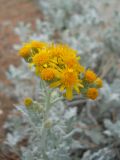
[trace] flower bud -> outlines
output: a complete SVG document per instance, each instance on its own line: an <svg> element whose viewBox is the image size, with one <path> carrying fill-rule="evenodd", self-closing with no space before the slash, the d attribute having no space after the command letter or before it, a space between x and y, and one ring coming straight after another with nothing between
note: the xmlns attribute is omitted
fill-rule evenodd
<svg viewBox="0 0 120 160"><path fill-rule="evenodd" d="M101 88L103 85L103 83L101 79L99 78L97 78L95 82L96 86L99 88Z"/></svg>
<svg viewBox="0 0 120 160"><path fill-rule="evenodd" d="M49 119L45 121L44 126L46 128L51 128L52 126L52 120Z"/></svg>
<svg viewBox="0 0 120 160"><path fill-rule="evenodd" d="M33 101L30 97L26 97L24 100L24 104L26 107L30 107L32 105Z"/></svg>

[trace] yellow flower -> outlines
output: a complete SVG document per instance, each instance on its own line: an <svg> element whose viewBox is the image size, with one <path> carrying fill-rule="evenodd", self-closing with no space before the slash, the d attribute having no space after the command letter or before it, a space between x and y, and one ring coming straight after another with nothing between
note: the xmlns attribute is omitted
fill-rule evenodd
<svg viewBox="0 0 120 160"><path fill-rule="evenodd" d="M102 82L101 78L98 77L95 82L95 83L99 89L100 88L103 86L103 82Z"/></svg>
<svg viewBox="0 0 120 160"><path fill-rule="evenodd" d="M68 46L63 44L54 44L56 45L52 44L49 48L49 50L50 54L54 57L62 57L63 55L67 55L68 53L68 55L72 53L72 54L76 54L77 52Z"/></svg>
<svg viewBox="0 0 120 160"><path fill-rule="evenodd" d="M39 48L42 49L46 47L47 45L47 43L33 40L32 42L31 40L31 47L35 48Z"/></svg>
<svg viewBox="0 0 120 160"><path fill-rule="evenodd" d="M28 106L32 105L33 102L31 98L29 97L28 97L24 99L24 104L26 107L30 107Z"/></svg>
<svg viewBox="0 0 120 160"><path fill-rule="evenodd" d="M76 85L77 79L77 74L75 72L74 73L72 69L65 69L62 74L61 80L63 84L67 87L70 87L74 85L75 83Z"/></svg>
<svg viewBox="0 0 120 160"><path fill-rule="evenodd" d="M19 54L19 55L23 57L24 58L28 57L29 56L30 56L31 49L31 45L28 43L27 43L20 49Z"/></svg>
<svg viewBox="0 0 120 160"><path fill-rule="evenodd" d="M58 45L56 45L52 44L49 48L49 52L51 56L56 57L60 57L60 56L62 53L62 48Z"/></svg>
<svg viewBox="0 0 120 160"><path fill-rule="evenodd" d="M50 87L51 86L52 87L56 87L60 86L60 90L63 91L65 88L66 92L66 98L70 100L72 99L73 90L76 90L78 94L79 92L80 94L80 88L83 88L83 85L81 84L81 80L78 79L78 75L77 72L76 72L72 69L66 68L68 69L65 69L62 71L60 79L58 81L51 83Z"/></svg>
<svg viewBox="0 0 120 160"><path fill-rule="evenodd" d="M71 55L70 53L70 56L67 52L67 54L62 56L63 61L66 66L67 64L67 67L71 68L76 67L76 66L78 62L77 57L75 55Z"/></svg>
<svg viewBox="0 0 120 160"><path fill-rule="evenodd" d="M98 90L95 88L89 88L87 92L87 97L93 100L95 100L98 96Z"/></svg>
<svg viewBox="0 0 120 160"><path fill-rule="evenodd" d="M47 51L45 50L43 50L37 54L32 58L33 62L33 64L38 65L39 66L44 64L48 62L49 60L49 55Z"/></svg>
<svg viewBox="0 0 120 160"><path fill-rule="evenodd" d="M85 68L81 65L78 63L76 69L78 72L83 73L85 72Z"/></svg>
<svg viewBox="0 0 120 160"><path fill-rule="evenodd" d="M40 74L42 79L48 81L53 80L55 77L55 69L51 68L44 68L41 72Z"/></svg>
<svg viewBox="0 0 120 160"><path fill-rule="evenodd" d="M23 57L24 57L26 61L31 65L29 66L34 66L35 68L36 75L41 77L41 79L46 81L50 83L47 84L51 86L49 87L59 87L60 91L64 91L62 92L65 93L67 99L71 100L72 98L73 93L74 89L79 95L80 91L83 95L87 88L87 91L86 96L92 99L94 99L98 96L98 92L97 88L101 88L102 86L102 81L93 71L89 69L85 71L85 69L79 62L80 58L81 57L77 56L77 51L73 49L67 45L61 44L55 44L53 43L49 45L48 43L33 40L29 43L25 44L21 49L19 54ZM90 88L88 88L92 86L90 85L94 85L96 88ZM82 91L81 88L85 88Z"/></svg>
<svg viewBox="0 0 120 160"><path fill-rule="evenodd" d="M85 73L85 80L90 83L92 83L96 80L97 76L96 75L92 70L88 69Z"/></svg>

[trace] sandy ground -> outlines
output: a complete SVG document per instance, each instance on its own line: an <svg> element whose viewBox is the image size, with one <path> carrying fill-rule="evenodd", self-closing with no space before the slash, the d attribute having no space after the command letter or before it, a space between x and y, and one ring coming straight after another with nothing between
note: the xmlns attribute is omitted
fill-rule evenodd
<svg viewBox="0 0 120 160"><path fill-rule="evenodd" d="M18 56L16 52L13 48L13 44L18 43L19 43L19 39L15 34L13 28L21 21L25 22L25 23L29 22L31 23L33 28L34 28L35 20L37 18L42 18L41 14L39 10L36 5L34 0L0 0L0 83L4 84L6 87L12 84L11 83L11 82L6 79L5 73L8 68L10 64L12 64L16 66L19 65L20 61L20 57ZM0 143L3 141L5 133L2 127L4 122L6 119L9 112L13 107L13 103L17 102L16 101L16 100L12 98L7 96L3 93L2 93L0 89ZM12 157L8 157L10 158L6 158L6 160L12 160ZM1 156L0 158L0 160L4 160L4 158L1 159ZM1 155L1 153L0 151L0 157Z"/></svg>

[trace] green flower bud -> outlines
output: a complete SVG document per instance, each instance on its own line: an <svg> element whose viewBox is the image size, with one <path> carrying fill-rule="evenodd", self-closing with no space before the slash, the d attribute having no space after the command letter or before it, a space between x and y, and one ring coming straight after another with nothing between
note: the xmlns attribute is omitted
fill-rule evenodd
<svg viewBox="0 0 120 160"><path fill-rule="evenodd" d="M49 119L45 121L44 126L46 128L51 128L53 123L52 124L52 120Z"/></svg>

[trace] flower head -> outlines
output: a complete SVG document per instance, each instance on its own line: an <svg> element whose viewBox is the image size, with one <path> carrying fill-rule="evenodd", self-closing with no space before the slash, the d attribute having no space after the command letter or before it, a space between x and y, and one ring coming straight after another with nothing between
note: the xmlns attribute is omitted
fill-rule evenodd
<svg viewBox="0 0 120 160"><path fill-rule="evenodd" d="M103 82L102 82L101 78L98 77L95 82L96 86L99 88L101 88L103 86Z"/></svg>
<svg viewBox="0 0 120 160"><path fill-rule="evenodd" d="M26 107L30 107L28 106L32 105L33 102L31 98L29 97L28 97L24 99L24 104Z"/></svg>
<svg viewBox="0 0 120 160"><path fill-rule="evenodd" d="M93 100L95 100L98 96L98 90L95 88L89 88L87 91L87 97Z"/></svg>
<svg viewBox="0 0 120 160"><path fill-rule="evenodd" d="M53 58L54 57L58 57L56 58L61 57L62 59L63 56L72 54L76 54L76 51L69 47L69 46L62 44L52 44L51 46L50 44L49 51Z"/></svg>
<svg viewBox="0 0 120 160"><path fill-rule="evenodd" d="M76 90L78 94L79 92L80 94L80 88L84 87L83 86L81 82L81 80L79 80L77 72L76 72L72 69L67 68L63 70L62 71L60 74L60 78L57 82L53 82L50 86L52 87L56 87L60 86L60 90L62 91L65 90L66 92L66 98L70 100L72 99L73 90Z"/></svg>
<svg viewBox="0 0 120 160"><path fill-rule="evenodd" d="M51 68L46 68L42 69L42 70L40 74L42 79L48 81L53 80L55 77L55 73L56 73L55 69Z"/></svg>
<svg viewBox="0 0 120 160"><path fill-rule="evenodd" d="M31 45L28 43L27 43L20 49L19 54L19 55L23 57L24 58L28 57L29 56L30 56L31 49Z"/></svg>
<svg viewBox="0 0 120 160"><path fill-rule="evenodd" d="M77 75L78 74L71 69L66 69L64 70L63 71L61 75L61 79L62 85L63 83L65 87L73 87L75 83L76 84L78 79Z"/></svg>
<svg viewBox="0 0 120 160"><path fill-rule="evenodd" d="M85 73L85 80L90 83L92 83L96 80L97 76L96 75L92 70L88 69Z"/></svg>
<svg viewBox="0 0 120 160"><path fill-rule="evenodd" d="M47 51L45 50L43 50L37 54L34 56L33 56L32 60L34 61L32 63L39 66L44 64L48 62L49 60L49 55Z"/></svg>
<svg viewBox="0 0 120 160"><path fill-rule="evenodd" d="M67 67L72 68L77 66L78 62L77 57L75 55L71 55L71 56L68 54L64 55L62 57L63 62Z"/></svg>
<svg viewBox="0 0 120 160"><path fill-rule="evenodd" d="M36 48L42 49L46 47L48 44L44 42L38 41L32 40L34 41L31 41L30 45L31 43L31 47Z"/></svg>

